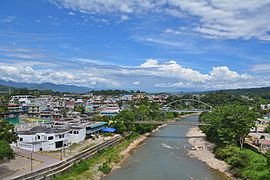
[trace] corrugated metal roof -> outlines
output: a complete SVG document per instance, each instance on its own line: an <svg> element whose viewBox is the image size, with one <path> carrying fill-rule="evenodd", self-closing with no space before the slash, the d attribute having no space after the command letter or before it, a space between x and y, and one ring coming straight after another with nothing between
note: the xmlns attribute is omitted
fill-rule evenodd
<svg viewBox="0 0 270 180"><path fill-rule="evenodd" d="M98 123L91 124L86 127L94 128L108 124L107 122L96 122Z"/></svg>

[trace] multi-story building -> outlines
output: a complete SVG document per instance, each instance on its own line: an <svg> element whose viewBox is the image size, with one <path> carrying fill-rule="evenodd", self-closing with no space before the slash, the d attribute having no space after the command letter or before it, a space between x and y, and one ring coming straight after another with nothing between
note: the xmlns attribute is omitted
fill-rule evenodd
<svg viewBox="0 0 270 180"><path fill-rule="evenodd" d="M36 152L39 151L53 151L58 150L65 146L69 145L68 141L69 133L68 135L69 131L68 129L59 129L50 127L42 126L38 126L33 128L28 131L19 131L17 132L18 136L17 146L20 148L27 150Z"/></svg>
<svg viewBox="0 0 270 180"><path fill-rule="evenodd" d="M15 95L17 96L12 96L11 100L10 101L11 104L28 104L32 101L31 100L35 98L35 96L27 95Z"/></svg>
<svg viewBox="0 0 270 180"><path fill-rule="evenodd" d="M46 109L40 112L40 118L45 119L51 119L52 115L52 111L48 109Z"/></svg>
<svg viewBox="0 0 270 180"><path fill-rule="evenodd" d="M47 109L47 106L43 104L41 104L31 103L30 105L29 103L28 110L28 115L31 117L40 117L40 112L41 112Z"/></svg>
<svg viewBox="0 0 270 180"><path fill-rule="evenodd" d="M106 105L102 105L104 106L100 108L100 115L112 117L118 114L120 110L119 106L116 104L104 104Z"/></svg>

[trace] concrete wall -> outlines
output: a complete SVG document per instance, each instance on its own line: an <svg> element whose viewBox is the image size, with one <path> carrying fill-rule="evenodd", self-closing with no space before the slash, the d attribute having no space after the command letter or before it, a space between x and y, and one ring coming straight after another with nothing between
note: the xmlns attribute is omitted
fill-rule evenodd
<svg viewBox="0 0 270 180"><path fill-rule="evenodd" d="M68 136L69 143L70 141L72 145L74 143L79 143L83 141L84 139L85 141L86 135L86 129L73 129L75 130L70 130L69 135L68 133L69 138ZM75 133L78 132L78 134Z"/></svg>

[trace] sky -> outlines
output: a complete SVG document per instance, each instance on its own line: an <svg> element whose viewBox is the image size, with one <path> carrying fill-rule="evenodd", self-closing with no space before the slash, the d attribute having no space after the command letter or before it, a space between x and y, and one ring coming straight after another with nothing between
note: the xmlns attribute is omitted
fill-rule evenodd
<svg viewBox="0 0 270 180"><path fill-rule="evenodd" d="M99 89L114 89L141 90L154 92L163 91L173 92L262 87L270 86L270 0L138 0L29 0L25 1L17 0L1 0L0 5L0 79L19 82L67 84Z"/></svg>

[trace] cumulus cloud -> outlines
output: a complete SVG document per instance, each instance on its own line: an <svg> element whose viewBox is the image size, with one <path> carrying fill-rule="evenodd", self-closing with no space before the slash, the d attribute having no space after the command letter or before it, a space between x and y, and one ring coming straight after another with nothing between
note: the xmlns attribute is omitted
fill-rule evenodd
<svg viewBox="0 0 270 180"><path fill-rule="evenodd" d="M139 85L140 83L140 81L136 81L132 83L135 85Z"/></svg>
<svg viewBox="0 0 270 180"><path fill-rule="evenodd" d="M158 61L154 59L149 59L147 60L142 64L139 66L143 68L156 67L158 66Z"/></svg>
<svg viewBox="0 0 270 180"><path fill-rule="evenodd" d="M58 84L68 84L92 87L113 88L124 88L128 89L134 87L146 90L154 90L157 88L163 88L164 90L168 90L178 88L197 90L226 89L231 88L242 88L264 86L270 85L270 78L266 78L262 81L258 81L258 77L253 76L246 74L240 74L232 70L225 66L213 67L207 74L190 68L183 67L174 60L172 60L161 63L157 60L153 59L149 59L140 65L127 67L115 65L102 65L89 62L82 62L78 64L79 62L70 61L61 63L54 66L50 64L46 65L46 63L23 61L6 62L0 63L0 73L1 79L19 82L36 82L34 83L50 82ZM46 68L39 68L42 66L46 66Z"/></svg>
<svg viewBox="0 0 270 180"><path fill-rule="evenodd" d="M145 13L152 12L172 16L181 19L197 18L197 23L192 24L190 28L196 33L202 34L205 38L210 38L239 39L239 38L246 39L256 38L262 40L270 40L269 30L270 32L270 0L232 0L228 1L212 0L205 1L191 0L161 0L159 1L147 0L79 0L81 1L74 0L57 0L51 2L61 8L65 8L89 14L113 14L118 16L122 19L127 20L128 15L144 14ZM167 28L167 31L175 34L181 34L181 31ZM149 39L150 42L153 39Z"/></svg>

